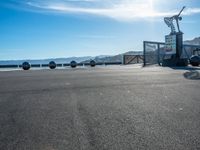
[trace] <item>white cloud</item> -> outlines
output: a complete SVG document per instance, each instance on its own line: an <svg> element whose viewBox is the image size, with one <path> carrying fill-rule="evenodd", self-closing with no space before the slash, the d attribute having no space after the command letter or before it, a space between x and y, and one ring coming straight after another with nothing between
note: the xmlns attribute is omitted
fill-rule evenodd
<svg viewBox="0 0 200 150"><path fill-rule="evenodd" d="M183 12L183 15L189 15L196 14L200 13L200 8L188 8L188 10L187 8L185 12Z"/></svg>
<svg viewBox="0 0 200 150"><path fill-rule="evenodd" d="M118 20L122 20L127 21L131 20L146 19L158 17L170 16L175 14L178 13L177 11L163 12L155 10L152 4L158 1L156 0L110 0L109 2L104 0L68 0L62 1L60 0L56 2L51 0L42 2L38 0L36 0L31 2L27 2L27 5L37 9L63 13L83 13L97 15L108 17ZM200 13L200 8L188 8L184 11L183 15L190 15Z"/></svg>
<svg viewBox="0 0 200 150"><path fill-rule="evenodd" d="M113 39L117 37L115 36L101 35L81 35L77 36L78 38L89 39Z"/></svg>

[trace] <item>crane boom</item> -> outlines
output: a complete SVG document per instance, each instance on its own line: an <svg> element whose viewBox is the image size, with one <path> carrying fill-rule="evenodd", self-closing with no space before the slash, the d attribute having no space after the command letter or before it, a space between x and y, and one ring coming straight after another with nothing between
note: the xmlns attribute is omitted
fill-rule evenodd
<svg viewBox="0 0 200 150"><path fill-rule="evenodd" d="M186 7L184 6L177 16L181 16L180 15L182 12Z"/></svg>

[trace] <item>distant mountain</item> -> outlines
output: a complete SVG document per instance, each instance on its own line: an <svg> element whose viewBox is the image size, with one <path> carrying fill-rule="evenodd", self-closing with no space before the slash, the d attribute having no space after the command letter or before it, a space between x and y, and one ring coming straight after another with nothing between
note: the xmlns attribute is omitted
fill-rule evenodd
<svg viewBox="0 0 200 150"><path fill-rule="evenodd" d="M122 57L124 54L129 55L139 55L137 54L141 55L142 53L142 51L130 51L125 53L112 56L108 55L100 55L95 57L89 56L81 57L77 57L61 58L44 59L32 60L29 59L25 60L12 60L0 61L0 65L19 65L23 63L25 61L29 62L31 64L47 64L51 61L55 61L58 64L69 63L73 60L77 62L78 63L88 63L92 60L95 60L95 62L122 62Z"/></svg>
<svg viewBox="0 0 200 150"><path fill-rule="evenodd" d="M128 52L112 56L100 57L98 56L93 59L94 61L98 63L99 62L122 62L123 58L123 55L143 55L143 52L141 51L128 51ZM92 60L90 59L86 60L81 63L88 63Z"/></svg>
<svg viewBox="0 0 200 150"><path fill-rule="evenodd" d="M188 40L184 41L184 44L199 45L200 45L200 37L197 37L192 40Z"/></svg>
<svg viewBox="0 0 200 150"><path fill-rule="evenodd" d="M55 61L57 64L61 63L61 64L65 63L69 63L73 60L79 63L80 62L90 59L94 59L95 58L90 56L86 56L84 57L76 57L62 58L58 58L46 59L30 60L26 59L28 60L12 60L0 61L0 65L10 65L14 64L18 65L22 64L25 61L29 62L31 64L47 64L51 61Z"/></svg>

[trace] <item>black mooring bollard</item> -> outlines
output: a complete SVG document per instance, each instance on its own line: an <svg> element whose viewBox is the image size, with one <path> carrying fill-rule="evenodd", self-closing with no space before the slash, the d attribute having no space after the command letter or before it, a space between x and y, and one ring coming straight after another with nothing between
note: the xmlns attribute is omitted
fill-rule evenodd
<svg viewBox="0 0 200 150"><path fill-rule="evenodd" d="M200 62L200 56L194 55L190 57L190 64L193 66L199 66Z"/></svg>
<svg viewBox="0 0 200 150"><path fill-rule="evenodd" d="M71 61L70 65L72 68L76 68L77 64L76 61Z"/></svg>
<svg viewBox="0 0 200 150"><path fill-rule="evenodd" d="M55 69L57 65L56 64L54 61L50 61L52 62L49 62L49 68L51 69Z"/></svg>
<svg viewBox="0 0 200 150"><path fill-rule="evenodd" d="M31 65L27 62L23 62L22 66L23 70L29 70L31 67Z"/></svg>
<svg viewBox="0 0 200 150"><path fill-rule="evenodd" d="M90 61L90 66L93 67L97 66L96 65L96 62L93 60Z"/></svg>

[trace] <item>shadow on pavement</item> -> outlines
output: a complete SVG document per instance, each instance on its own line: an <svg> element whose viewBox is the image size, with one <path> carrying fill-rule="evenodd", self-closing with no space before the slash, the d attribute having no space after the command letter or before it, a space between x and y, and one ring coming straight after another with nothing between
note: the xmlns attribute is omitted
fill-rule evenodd
<svg viewBox="0 0 200 150"><path fill-rule="evenodd" d="M182 75L187 79L194 80L200 80L200 75L199 71L195 70L191 70L186 72Z"/></svg>
<svg viewBox="0 0 200 150"><path fill-rule="evenodd" d="M177 70L187 70L184 74L183 72L183 76L187 79L192 80L200 80L200 67L186 66L188 67L171 67L172 69Z"/></svg>
<svg viewBox="0 0 200 150"><path fill-rule="evenodd" d="M175 70L187 70L191 71L198 70L200 71L200 67L187 66L185 67L169 67Z"/></svg>

